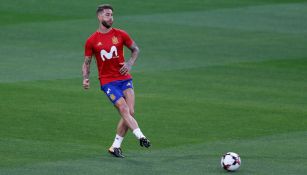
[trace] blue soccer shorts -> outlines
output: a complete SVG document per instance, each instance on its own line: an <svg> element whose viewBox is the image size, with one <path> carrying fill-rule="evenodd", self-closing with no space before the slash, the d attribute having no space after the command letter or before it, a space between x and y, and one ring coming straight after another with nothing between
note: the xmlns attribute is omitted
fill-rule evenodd
<svg viewBox="0 0 307 175"><path fill-rule="evenodd" d="M102 86L101 85L101 90L107 95L111 102L115 105L116 101L122 97L124 97L123 91L124 91L129 88L132 88L133 90L133 86L132 79L127 79L129 80L120 80L111 82Z"/></svg>

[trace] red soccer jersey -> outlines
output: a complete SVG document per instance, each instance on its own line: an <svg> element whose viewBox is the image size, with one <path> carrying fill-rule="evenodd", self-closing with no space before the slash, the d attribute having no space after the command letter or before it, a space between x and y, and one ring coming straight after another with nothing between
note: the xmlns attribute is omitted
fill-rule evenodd
<svg viewBox="0 0 307 175"><path fill-rule="evenodd" d="M101 85L104 85L113 81L120 80L124 80L132 78L130 74L125 75L121 75L119 71L122 66L120 63L124 63L125 61L123 53L124 45L130 48L134 41L130 37L125 31L118 29L113 28L107 33L102 33L97 31L90 36L87 40L85 46L85 56L92 57L90 56L95 55L97 67L98 67L99 80Z"/></svg>

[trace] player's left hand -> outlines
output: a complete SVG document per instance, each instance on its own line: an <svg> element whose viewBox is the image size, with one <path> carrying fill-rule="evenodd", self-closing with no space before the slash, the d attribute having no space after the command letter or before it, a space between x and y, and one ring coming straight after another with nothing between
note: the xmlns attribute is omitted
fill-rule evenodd
<svg viewBox="0 0 307 175"><path fill-rule="evenodd" d="M128 62L124 62L122 63L118 63L123 66L121 67L120 72L123 76L124 75L128 74L131 69L132 65Z"/></svg>
<svg viewBox="0 0 307 175"><path fill-rule="evenodd" d="M89 79L84 79L83 82L83 87L85 90L89 89L89 85L90 85Z"/></svg>

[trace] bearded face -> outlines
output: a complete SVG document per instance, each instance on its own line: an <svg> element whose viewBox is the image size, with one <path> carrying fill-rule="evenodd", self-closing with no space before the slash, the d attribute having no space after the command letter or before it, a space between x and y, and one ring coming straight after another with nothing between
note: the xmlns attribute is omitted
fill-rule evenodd
<svg viewBox="0 0 307 175"><path fill-rule="evenodd" d="M108 29L112 26L113 22L102 21L101 24Z"/></svg>
<svg viewBox="0 0 307 175"><path fill-rule="evenodd" d="M110 9L105 9L98 14L98 19L102 25L108 29L112 26L113 22L113 11Z"/></svg>

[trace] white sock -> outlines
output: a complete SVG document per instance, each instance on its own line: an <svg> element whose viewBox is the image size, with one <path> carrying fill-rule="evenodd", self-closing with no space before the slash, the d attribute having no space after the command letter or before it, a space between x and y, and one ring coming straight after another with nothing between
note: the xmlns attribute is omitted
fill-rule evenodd
<svg viewBox="0 0 307 175"><path fill-rule="evenodd" d="M136 128L138 129L133 130L133 134L138 138L136 139L139 139L143 137L145 137L141 131L140 128Z"/></svg>
<svg viewBox="0 0 307 175"><path fill-rule="evenodd" d="M116 134L114 141L112 145L112 147L116 148L120 148L121 146L122 140L123 142L124 137L122 137Z"/></svg>

